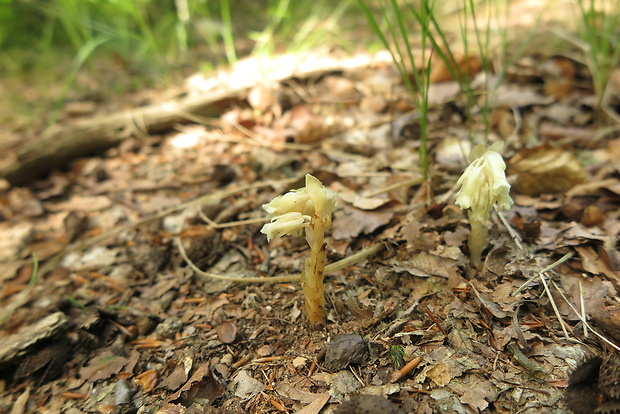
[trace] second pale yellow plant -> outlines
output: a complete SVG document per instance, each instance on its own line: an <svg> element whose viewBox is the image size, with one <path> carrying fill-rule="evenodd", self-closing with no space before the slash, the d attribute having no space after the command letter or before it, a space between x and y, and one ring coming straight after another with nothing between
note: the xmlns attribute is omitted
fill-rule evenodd
<svg viewBox="0 0 620 414"><path fill-rule="evenodd" d="M487 149L482 143L474 147L469 156L470 164L456 183L461 186L456 198L456 204L464 210L468 210L468 217L471 229L468 241L471 259L474 264L479 264L483 250L488 244L487 238L488 230L486 224L493 206L497 204L497 210L509 209L513 202L509 195L510 185L507 181L505 173L506 165L500 153L503 148L503 142L497 142Z"/></svg>

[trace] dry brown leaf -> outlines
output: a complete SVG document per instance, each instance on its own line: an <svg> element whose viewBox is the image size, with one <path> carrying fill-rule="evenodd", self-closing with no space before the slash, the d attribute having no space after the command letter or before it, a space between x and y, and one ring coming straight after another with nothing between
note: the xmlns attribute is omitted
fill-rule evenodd
<svg viewBox="0 0 620 414"><path fill-rule="evenodd" d="M480 303L498 319L503 319L509 315L501 309L497 304L494 299L488 299L484 293L485 287L481 284L474 280L471 283L472 289L476 297ZM478 289L481 290L483 293L479 293ZM475 285L479 288L477 289Z"/></svg>
<svg viewBox="0 0 620 414"><path fill-rule="evenodd" d="M572 60L560 57L556 57L548 62L547 68L549 73L545 80L544 90L546 94L559 99L565 98L572 94L574 90L574 79L576 72L575 64Z"/></svg>
<svg viewBox="0 0 620 414"><path fill-rule="evenodd" d="M194 398L205 398L212 401L223 394L225 390L221 383L216 379L211 370L209 363L204 363L198 367L189 380L171 397L170 401L175 401L182 397L186 400L191 400Z"/></svg>
<svg viewBox="0 0 620 414"><path fill-rule="evenodd" d="M316 394L316 398L309 404L305 407L295 413L297 414L318 414L330 398L330 395L326 393L322 394Z"/></svg>
<svg viewBox="0 0 620 414"><path fill-rule="evenodd" d="M452 361L450 361L443 363L439 363L429 369L426 373L427 377L431 379L437 385L440 387L443 387L449 384L452 379L462 374L462 369L459 368L457 364Z"/></svg>
<svg viewBox="0 0 620 414"><path fill-rule="evenodd" d="M564 78L549 78L545 80L544 89L545 94L554 98L559 99L566 98L572 94L574 90L574 84L572 80Z"/></svg>
<svg viewBox="0 0 620 414"><path fill-rule="evenodd" d="M376 114L385 112L388 107L388 101L384 98L380 96L370 96L363 98L360 102L359 107L361 111Z"/></svg>
<svg viewBox="0 0 620 414"><path fill-rule="evenodd" d="M496 109L491 112L491 121L493 125L499 134L501 138L505 140L512 135L515 131L516 124L515 117L512 111L504 109Z"/></svg>
<svg viewBox="0 0 620 414"><path fill-rule="evenodd" d="M147 393L154 391L155 387L158 385L160 377L159 371L155 370L148 370L136 376L137 382L144 392Z"/></svg>
<svg viewBox="0 0 620 414"><path fill-rule="evenodd" d="M333 75L327 75L321 82L320 87L324 89L324 91L332 97L337 99L348 98L356 95L360 93L357 90L354 82L350 79L346 77Z"/></svg>
<svg viewBox="0 0 620 414"><path fill-rule="evenodd" d="M435 149L435 156L436 162L449 168L458 168L463 169L466 164L467 156L471 149L470 143L454 136L446 136L438 143Z"/></svg>
<svg viewBox="0 0 620 414"><path fill-rule="evenodd" d="M566 225L555 235L557 244L559 246L577 246L585 244L589 244L604 245L607 239L598 228L586 229L578 223L573 222Z"/></svg>
<svg viewBox="0 0 620 414"><path fill-rule="evenodd" d="M597 226L603 224L605 220L605 215L603 211L599 207L595 205L589 205L584 209L582 218L581 219L581 223L587 226Z"/></svg>
<svg viewBox="0 0 620 414"><path fill-rule="evenodd" d="M354 238L362 234L369 234L381 226L387 224L395 213L391 211L366 211L344 205L342 209L336 212L332 227L333 227L332 234L335 240L350 239Z"/></svg>
<svg viewBox="0 0 620 414"><path fill-rule="evenodd" d="M212 320L214 312L222 306L228 304L230 300L226 296L226 294L222 293L215 299L209 302L205 303L198 307L194 310L194 314L204 316L206 320Z"/></svg>
<svg viewBox="0 0 620 414"><path fill-rule="evenodd" d="M479 378L473 375L468 375L463 381L455 386L456 389L462 392L460 399L462 403L481 411L487 408L490 402L495 401L498 395L498 388L489 381L484 379Z"/></svg>
<svg viewBox="0 0 620 414"><path fill-rule="evenodd" d="M180 404L167 403L167 404L162 407L155 412L155 414L184 414L187 412L187 408L184 406Z"/></svg>
<svg viewBox="0 0 620 414"><path fill-rule="evenodd" d="M282 113L278 100L278 96L281 92L281 85L277 82L267 82L263 83L260 83L248 90L247 99L252 108L256 109L261 112L265 112L270 109L277 114Z"/></svg>
<svg viewBox="0 0 620 414"><path fill-rule="evenodd" d="M184 363L178 363L172 373L169 374L161 383L158 388L164 388L168 389L172 391L176 391L180 387L186 382L188 377L188 373L186 367Z"/></svg>
<svg viewBox="0 0 620 414"><path fill-rule="evenodd" d="M620 286L620 272L616 272L612 269L609 261L609 257L602 246L591 246L583 245L581 246L575 246L575 250L578 252L581 259L581 263L585 271L592 274L599 275L604 275L616 286Z"/></svg>
<svg viewBox="0 0 620 414"><path fill-rule="evenodd" d="M574 155L559 148L555 148L547 145L521 151L511 159L509 164L510 168L509 173L517 173L517 179L513 187L518 193L534 196L546 193L555 193L567 191L579 184L587 182L589 176L581 164Z"/></svg>
<svg viewBox="0 0 620 414"><path fill-rule="evenodd" d="M540 94L534 90L524 88L519 85L502 85L497 88L495 102L495 106L500 107L520 108L535 105L548 105L554 102L555 98Z"/></svg>
<svg viewBox="0 0 620 414"><path fill-rule="evenodd" d="M106 379L117 373L121 372L122 368L128 363L128 359L114 354L110 351L105 351L93 359L88 366L85 366L80 369L80 376L87 379L92 382L103 379Z"/></svg>
<svg viewBox="0 0 620 414"><path fill-rule="evenodd" d="M244 400L248 399L263 391L266 386L260 381L255 379L249 374L247 370L243 370L238 372L232 382L235 386L234 395Z"/></svg>
<svg viewBox="0 0 620 414"><path fill-rule="evenodd" d="M612 336L617 342L620 341L620 304L616 304L611 306L603 308L593 309L591 316L592 321L594 321L598 327L602 328L604 332Z"/></svg>
<svg viewBox="0 0 620 414"><path fill-rule="evenodd" d="M405 258L400 258L394 261L393 269L398 272L405 271L415 276L421 277L438 276L448 278L458 273L458 266L461 261L428 253L424 251L420 251L410 255Z"/></svg>
<svg viewBox="0 0 620 414"><path fill-rule="evenodd" d="M454 53L454 60L450 66L454 67L455 62L458 69L454 71L458 74L459 72L467 76L472 77L481 71L481 62L479 57L471 55L468 56L463 53ZM437 55L433 56L430 77L429 79L431 83L435 83L447 81L454 79L448 66L443 59Z"/></svg>

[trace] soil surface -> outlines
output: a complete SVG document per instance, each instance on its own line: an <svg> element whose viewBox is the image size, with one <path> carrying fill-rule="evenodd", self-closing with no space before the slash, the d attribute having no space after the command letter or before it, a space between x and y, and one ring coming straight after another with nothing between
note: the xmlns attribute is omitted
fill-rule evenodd
<svg viewBox="0 0 620 414"><path fill-rule="evenodd" d="M107 114L189 96L242 89L214 119L191 114L162 133L148 133L137 120L121 144L91 157L81 158L27 185L15 186L4 180L0 194L0 304L5 311L0 343L0 413L395 413L563 413L613 409L620 394L605 385L617 381L614 359L619 336L620 132L607 116L620 110L619 90L611 90L605 110L597 109L586 67L567 57L528 56L513 64L496 92L485 135L485 114L469 104L439 62L433 69L428 126L429 178L425 180L419 166L420 118L402 81L385 54L340 59L321 53L300 59L278 58L266 69L247 59L225 74L193 76L171 93L151 91L126 96L123 103L100 103L87 97L68 103L59 116L59 128L69 128ZM269 277L299 274L309 249L303 237L284 237L268 242L260 230L267 217L261 206L289 190L302 187L308 172L338 194L332 225L326 236L328 263L334 263L379 244L378 253L325 276L327 318L324 330L311 331L306 324L303 293L298 281L270 282ZM502 140L513 202L511 209L490 215L488 245L479 264L470 263L467 214L455 205L456 182L467 165L472 142L489 144ZM181 256L177 238L195 266L210 274L235 278L260 278L265 283L219 280L193 271ZM36 133L15 126L5 150L7 158L18 141ZM38 277L30 288L34 253L39 261ZM485 83L480 72L471 80L479 93ZM463 58L463 64L476 68L475 58Z"/></svg>

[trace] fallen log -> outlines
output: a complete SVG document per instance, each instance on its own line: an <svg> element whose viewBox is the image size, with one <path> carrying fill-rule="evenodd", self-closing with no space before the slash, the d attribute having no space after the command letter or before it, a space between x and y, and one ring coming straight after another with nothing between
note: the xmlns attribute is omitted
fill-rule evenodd
<svg viewBox="0 0 620 414"><path fill-rule="evenodd" d="M53 132L25 142L5 155L6 159L0 162L0 175L14 185L22 185L47 173L53 169L65 166L70 160L95 154L114 146L136 133L157 133L170 129L176 124L194 121L196 116L213 117L220 115L224 110L242 99L248 89L244 88L236 90L195 96L188 96L175 101L169 101L98 117Z"/></svg>
<svg viewBox="0 0 620 414"><path fill-rule="evenodd" d="M222 114L229 107L245 98L249 89L266 80L278 82L295 78L299 79L316 78L332 72L352 71L368 67L376 63L392 62L386 56L376 55L364 55L341 59L319 51L300 57L285 55L263 62L253 58L240 61L226 77L217 76L217 80L228 79L227 85L235 85L234 89L204 92L174 101L160 103L99 117L71 126L56 130L31 141L21 143L15 148L4 152L0 161L0 175L14 185L23 185L41 176L55 168L66 166L72 159L93 155L116 145L135 134L156 133L170 129L175 124L196 121L195 116L216 117Z"/></svg>

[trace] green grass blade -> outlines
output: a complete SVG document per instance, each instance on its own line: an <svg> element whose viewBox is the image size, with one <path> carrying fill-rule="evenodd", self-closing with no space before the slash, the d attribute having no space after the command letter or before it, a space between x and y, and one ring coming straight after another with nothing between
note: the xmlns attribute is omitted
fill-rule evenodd
<svg viewBox="0 0 620 414"><path fill-rule="evenodd" d="M235 48L234 39L234 32L231 15L230 8L230 4L229 0L220 0L220 7L221 17L224 27L222 31L222 36L224 43L226 56L229 64L233 64L238 61Z"/></svg>

